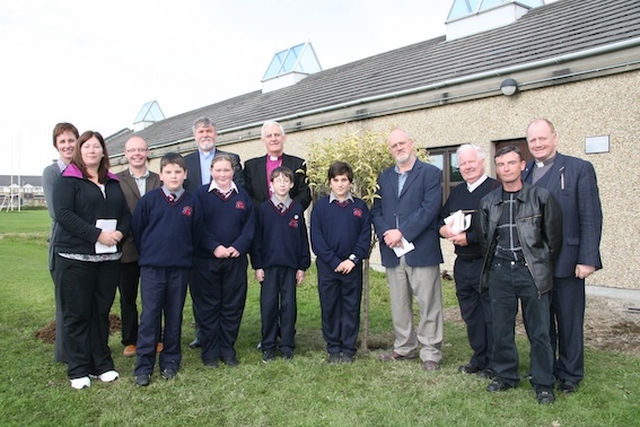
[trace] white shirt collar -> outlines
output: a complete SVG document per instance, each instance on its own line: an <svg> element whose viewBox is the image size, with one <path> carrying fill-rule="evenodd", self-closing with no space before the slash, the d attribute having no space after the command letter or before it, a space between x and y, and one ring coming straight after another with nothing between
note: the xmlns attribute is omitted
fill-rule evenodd
<svg viewBox="0 0 640 427"><path fill-rule="evenodd" d="M283 203L286 208L290 208L289 207L293 201L289 195L287 195L284 201L280 201L275 194L273 195L272 195L270 199L271 203L275 206L278 206L279 203Z"/></svg>
<svg viewBox="0 0 640 427"><path fill-rule="evenodd" d="M334 201L339 201L338 199L333 192L332 190L329 197L329 203L331 203ZM354 199L351 193L349 192L345 198L345 201L348 200L352 202L353 204L354 200Z"/></svg>
<svg viewBox="0 0 640 427"><path fill-rule="evenodd" d="M483 174L479 179L472 184L467 184L467 188L470 193L472 192L482 184L488 177L486 174Z"/></svg>
<svg viewBox="0 0 640 427"><path fill-rule="evenodd" d="M227 193L224 191L222 191L215 181L216 180L212 180L209 186L208 192L209 191L210 192L214 190L215 189L222 193ZM229 191L232 190L239 192L235 182L231 181L231 186Z"/></svg>

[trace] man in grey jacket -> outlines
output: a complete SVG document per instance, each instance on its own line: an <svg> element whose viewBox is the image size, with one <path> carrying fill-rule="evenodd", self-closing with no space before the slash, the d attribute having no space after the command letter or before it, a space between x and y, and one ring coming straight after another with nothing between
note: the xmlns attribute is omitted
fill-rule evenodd
<svg viewBox="0 0 640 427"><path fill-rule="evenodd" d="M524 320L531 347L531 382L540 404L554 403L553 352L549 341L550 305L550 292L553 286L553 261L559 250L562 238L562 220L560 207L549 191L543 188L523 183L521 175L526 165L518 148L508 146L498 150L494 157L496 172L503 186L491 192L481 200L479 209L481 233L480 242L485 257L481 285L489 287L493 320L494 347L493 351L495 378L487 387L488 392L501 392L517 386L519 379L518 368L519 362L514 333L519 299L522 304Z"/></svg>

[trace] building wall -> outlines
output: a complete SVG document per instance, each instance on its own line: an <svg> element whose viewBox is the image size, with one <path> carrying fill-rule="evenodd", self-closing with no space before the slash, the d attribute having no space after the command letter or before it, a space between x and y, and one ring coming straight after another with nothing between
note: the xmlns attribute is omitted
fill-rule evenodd
<svg viewBox="0 0 640 427"><path fill-rule="evenodd" d="M594 165L598 177L604 217L603 238L601 246L604 269L587 279L588 284L613 287L640 289L640 254L633 250L640 232L639 222L629 217L640 210L640 188L637 184L640 167L640 157L633 149L640 116L638 105L640 98L640 70L625 73L524 91L509 98L501 95L465 102L453 103L410 112L344 124L289 133L285 148L287 153L305 157L311 142L337 138L342 134L359 130L387 132L397 126L406 130L416 139L416 146L430 148L454 146L464 143L472 143L482 146L490 153L487 163L489 175L495 176L492 166L493 142L525 137L527 124L535 118L546 117L554 123L559 136L559 152L588 160ZM243 160L264 154L264 148L258 139L223 145L223 149L238 153ZM604 135L610 136L610 153L585 154L585 138ZM445 261L442 268L451 271L454 258L452 249L448 242L442 242ZM621 173L624 169L628 185L622 186ZM196 148L192 141L189 146L183 146L181 151ZM151 170L157 170L157 158L151 162ZM380 262L375 250L372 265Z"/></svg>
<svg viewBox="0 0 640 427"><path fill-rule="evenodd" d="M535 118L545 117L553 122L559 135L558 149L561 153L582 158L591 162L597 172L604 217L603 236L601 247L604 269L591 276L586 283L601 286L640 289L640 251L633 250L640 232L640 222L629 217L640 210L640 188L637 184L640 172L640 155L634 149L640 116L640 72L635 71L591 80L522 92L511 97L499 96L443 106L354 123L328 127L289 134L285 148L287 152L304 157L309 144L356 130L387 131L396 126L404 128L414 136L418 146L429 148L453 146L465 143L472 143L482 146L490 153L487 163L489 175L495 176L492 165L493 141L525 137L527 124ZM604 135L610 136L610 153L585 154L585 138ZM443 241L445 260L442 268L452 271L454 257L451 245ZM242 143L224 148L238 152L246 148L256 149L255 144ZM628 185L622 186L621 170L626 171ZM373 257L372 263L379 262L379 258ZM259 155L263 153L263 147L259 146Z"/></svg>

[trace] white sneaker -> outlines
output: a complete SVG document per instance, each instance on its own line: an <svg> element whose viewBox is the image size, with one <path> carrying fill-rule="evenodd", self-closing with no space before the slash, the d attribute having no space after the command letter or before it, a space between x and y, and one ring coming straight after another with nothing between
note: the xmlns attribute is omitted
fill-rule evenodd
<svg viewBox="0 0 640 427"><path fill-rule="evenodd" d="M111 370L99 375L99 379L103 382L110 382L114 381L119 378L119 374L116 370Z"/></svg>
<svg viewBox="0 0 640 427"><path fill-rule="evenodd" d="M71 387L77 390L78 390L82 389L86 387L90 387L91 383L90 378L87 376L79 378L73 379L70 380L71 384Z"/></svg>

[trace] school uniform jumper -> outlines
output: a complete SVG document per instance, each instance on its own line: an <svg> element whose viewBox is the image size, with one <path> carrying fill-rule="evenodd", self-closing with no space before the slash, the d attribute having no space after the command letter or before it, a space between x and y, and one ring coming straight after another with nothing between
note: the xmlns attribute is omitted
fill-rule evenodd
<svg viewBox="0 0 640 427"><path fill-rule="evenodd" d="M133 237L138 249L141 281L140 285L142 306L136 346L137 361L133 375L151 374L155 365L157 340L160 335L160 326L163 313L165 321L163 341L163 349L159 357L159 370L170 369L177 371L180 367L182 355L180 344L181 340L182 316L193 255L194 248L205 230L202 220L202 210L194 195L186 191L172 202L161 187L147 193L139 201L133 216L132 227Z"/></svg>
<svg viewBox="0 0 640 427"><path fill-rule="evenodd" d="M362 290L362 260L369 257L371 233L371 219L369 210L363 200L356 198L348 199L343 202L336 200L330 201L330 195L318 200L312 211L310 232L312 248L317 257L316 261L318 274L318 289L320 298L323 336L327 344L328 354L341 354L352 357L357 352L356 345L360 322L360 306ZM338 273L334 271L341 262L347 259L352 253L357 257L356 267L348 274Z"/></svg>
<svg viewBox="0 0 640 427"><path fill-rule="evenodd" d="M203 209L204 222L209 235L195 254L191 282L191 292L201 331L202 357L203 363L207 364L220 358L235 357L236 353L234 347L238 334L246 299L247 289L247 257L255 231L255 214L251 199L243 188L239 187L226 196L214 189L210 191L208 186L201 186L196 191L196 195ZM218 259L213 256L213 252L218 245L232 246L241 253L237 258Z"/></svg>
<svg viewBox="0 0 640 427"><path fill-rule="evenodd" d="M270 199L260 204L257 211L256 228L251 255L253 269L264 269L264 280L261 285L260 302L262 326L262 350L275 349L278 345L278 335L280 334L280 350L284 353L292 353L295 348L295 326L297 315L296 288L296 274L298 270L306 271L310 265L310 253L303 205L294 201L281 211Z"/></svg>

